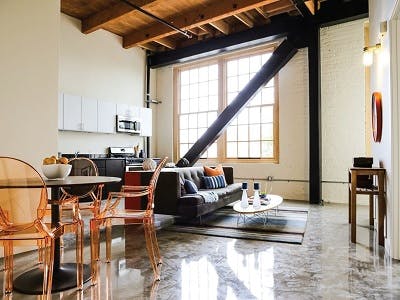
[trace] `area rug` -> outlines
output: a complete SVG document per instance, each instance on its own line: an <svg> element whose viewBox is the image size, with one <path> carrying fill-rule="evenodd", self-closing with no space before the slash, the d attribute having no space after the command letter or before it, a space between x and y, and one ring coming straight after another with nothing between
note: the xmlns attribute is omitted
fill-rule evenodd
<svg viewBox="0 0 400 300"><path fill-rule="evenodd" d="M307 223L308 209L288 207L280 207L275 216L275 210L269 212L265 225L263 217L256 217L246 221L246 223L241 222L237 225L238 215L231 207L225 207L203 217L200 225L198 220L187 221L189 220L176 219L175 224L165 228L165 230L177 232L197 234L223 237L266 241L298 244L302 243Z"/></svg>

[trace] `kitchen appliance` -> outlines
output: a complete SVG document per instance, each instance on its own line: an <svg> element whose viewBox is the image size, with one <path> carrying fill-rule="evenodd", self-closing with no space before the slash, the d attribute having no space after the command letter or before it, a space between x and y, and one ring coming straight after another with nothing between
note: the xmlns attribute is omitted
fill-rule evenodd
<svg viewBox="0 0 400 300"><path fill-rule="evenodd" d="M133 147L109 147L108 151L109 153L109 157L112 158L125 158L126 165L125 170L126 171L134 171L143 170L142 165L144 158L140 158L136 157L134 151Z"/></svg>
<svg viewBox="0 0 400 300"><path fill-rule="evenodd" d="M116 128L117 132L129 133L138 134L141 132L141 126L140 119L129 116L116 115Z"/></svg>

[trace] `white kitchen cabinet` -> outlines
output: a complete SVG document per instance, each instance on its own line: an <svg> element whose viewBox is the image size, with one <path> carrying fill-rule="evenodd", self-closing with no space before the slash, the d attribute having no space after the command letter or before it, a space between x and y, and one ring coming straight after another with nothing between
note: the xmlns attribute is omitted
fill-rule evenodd
<svg viewBox="0 0 400 300"><path fill-rule="evenodd" d="M143 136L152 136L152 110L151 108L147 108L141 107L140 110L141 127L141 131L140 135Z"/></svg>
<svg viewBox="0 0 400 300"><path fill-rule="evenodd" d="M84 97L82 99L82 131L91 132L97 132L98 130L98 103L97 99L96 99Z"/></svg>
<svg viewBox="0 0 400 300"><path fill-rule="evenodd" d="M63 111L64 123L63 130L82 131L82 97L77 95L73 95L64 93L63 96Z"/></svg>
<svg viewBox="0 0 400 300"><path fill-rule="evenodd" d="M98 132L105 133L114 133L116 130L116 121L117 107L115 103L102 101L98 101Z"/></svg>
<svg viewBox="0 0 400 300"><path fill-rule="evenodd" d="M60 130L64 129L64 125L63 102L64 104L63 98L63 94L64 93L60 92L58 94L58 129Z"/></svg>
<svg viewBox="0 0 400 300"><path fill-rule="evenodd" d="M118 103L117 106L117 114L119 115L128 117L136 119L140 119L140 116L141 112L140 107L134 106L128 104L122 103Z"/></svg>

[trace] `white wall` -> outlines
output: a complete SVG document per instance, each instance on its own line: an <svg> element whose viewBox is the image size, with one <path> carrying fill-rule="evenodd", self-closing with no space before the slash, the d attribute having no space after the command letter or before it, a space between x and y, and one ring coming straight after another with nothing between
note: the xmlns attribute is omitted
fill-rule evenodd
<svg viewBox="0 0 400 300"><path fill-rule="evenodd" d="M37 168L40 167L43 157L57 152L57 115L59 30L59 1L47 0L41 1L39 6L35 1L25 0L1 0L0 5L0 37L1 41L0 54L0 138L1 142L0 155L5 155L17 157L27 161Z"/></svg>
<svg viewBox="0 0 400 300"><path fill-rule="evenodd" d="M123 49L121 43L121 38L108 32L101 30L85 35L80 30L81 23L77 19L61 14L60 61L60 71L59 90L67 93L85 96L111 102L128 104L138 106L144 106L145 94L145 51L139 48ZM124 134L103 134L60 131L58 151L66 153L72 153L76 151L83 153L105 153L107 146L132 146L138 144L143 148L143 138Z"/></svg>
<svg viewBox="0 0 400 300"><path fill-rule="evenodd" d="M320 32L321 54L321 121L322 167L322 181L348 182L348 168L353 165L353 157L366 156L365 136L367 127L365 116L365 71L362 62L362 50L364 46L364 23L367 19L363 19L328 27L321 28ZM322 184L322 198L328 202L348 202L348 189L347 184L330 182Z"/></svg>

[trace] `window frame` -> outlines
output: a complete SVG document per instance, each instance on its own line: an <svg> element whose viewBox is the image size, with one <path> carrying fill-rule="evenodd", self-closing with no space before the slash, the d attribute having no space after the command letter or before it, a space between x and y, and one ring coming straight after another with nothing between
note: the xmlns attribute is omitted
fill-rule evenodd
<svg viewBox="0 0 400 300"><path fill-rule="evenodd" d="M219 116L226 106L228 101L227 96L227 61L234 59L238 59L242 57L248 57L259 54L273 52L276 47L276 44L238 51L234 53L223 54L212 58L208 58L176 66L173 69L173 112L174 116L173 129L173 148L175 161L185 154L179 153L180 149L179 133L180 131L179 125L180 109L180 73L187 70L213 64L218 64L218 108L217 113ZM273 77L274 83L274 95L275 99L273 106L273 157L269 158L226 158L226 152L227 138L226 131L216 140L217 146L217 158L200 158L201 162L208 163L224 162L235 163L251 163L258 162L279 164L279 82L278 73Z"/></svg>

